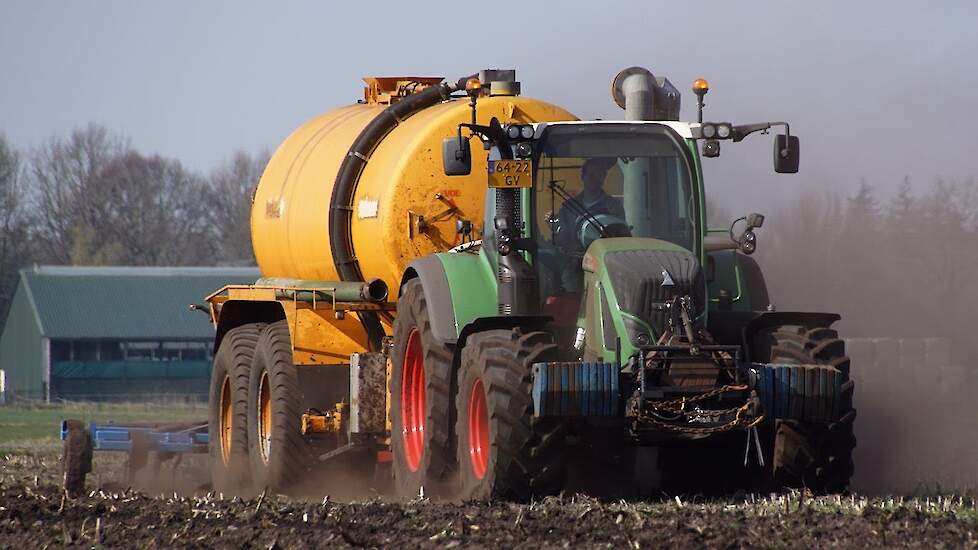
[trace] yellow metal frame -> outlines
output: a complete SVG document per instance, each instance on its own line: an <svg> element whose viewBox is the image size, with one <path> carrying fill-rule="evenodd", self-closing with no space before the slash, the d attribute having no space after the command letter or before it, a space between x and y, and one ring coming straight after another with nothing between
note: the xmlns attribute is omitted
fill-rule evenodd
<svg viewBox="0 0 978 550"><path fill-rule="evenodd" d="M293 363L298 366L315 365L348 364L350 354L368 351L369 346L356 313L369 311L380 313L385 328L389 333L391 320L390 312L397 308L394 302L349 302L337 301L335 297L336 287L321 287L307 288L255 285L227 285L205 298L210 305L210 315L213 324L218 325L222 307L229 302L276 302L281 306L288 323L292 345ZM313 295L311 302L296 299L299 292ZM323 294L327 298L322 300L316 299L317 292ZM292 298L282 298L281 293L289 294Z"/></svg>

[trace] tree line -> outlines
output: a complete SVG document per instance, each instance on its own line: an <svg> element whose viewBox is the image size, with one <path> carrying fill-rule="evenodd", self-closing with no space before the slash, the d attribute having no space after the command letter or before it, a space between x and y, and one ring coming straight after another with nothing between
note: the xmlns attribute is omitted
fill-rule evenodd
<svg viewBox="0 0 978 550"><path fill-rule="evenodd" d="M196 265L254 265L249 223L251 196L270 154L264 152L254 155L239 151L207 175L186 168L177 160L137 151L124 137L92 123L65 136L55 136L30 151L18 150L0 133L0 314L6 314L20 268L34 264L75 265L189 266Z"/></svg>
<svg viewBox="0 0 978 550"><path fill-rule="evenodd" d="M772 300L778 310L824 311L841 313L840 331L844 336L945 337L953 339L956 359L972 364L974 354L964 347L971 341L978 318L978 218L978 189L974 178L960 180L936 179L925 185L915 185L906 177L892 196L883 199L869 183L860 181L849 194L837 189L808 190L769 215L759 234L757 257L767 280Z"/></svg>

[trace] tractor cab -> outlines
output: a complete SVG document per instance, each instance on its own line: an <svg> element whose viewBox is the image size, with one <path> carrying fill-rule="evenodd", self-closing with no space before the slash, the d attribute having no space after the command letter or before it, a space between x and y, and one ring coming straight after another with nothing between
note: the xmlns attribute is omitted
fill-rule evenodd
<svg viewBox="0 0 978 550"><path fill-rule="evenodd" d="M635 354L638 347L656 342L666 332L667 312L671 299L690 295L693 323L702 323L706 300L706 283L701 270L704 232L702 188L693 134L688 124L665 121L591 121L502 126L495 122L480 130L491 147L482 252L498 274L499 314L549 316L559 336L584 359L610 361ZM446 150L452 151L456 139L446 140Z"/></svg>
<svg viewBox="0 0 978 550"><path fill-rule="evenodd" d="M579 293L582 289L584 256L591 244L599 238L652 238L694 251L700 238L696 230L699 214L694 161L681 136L667 126L659 124L599 123L557 123L544 127L535 160L534 184L531 201L532 216L530 231L538 245L536 258L540 266L542 295L547 296Z"/></svg>

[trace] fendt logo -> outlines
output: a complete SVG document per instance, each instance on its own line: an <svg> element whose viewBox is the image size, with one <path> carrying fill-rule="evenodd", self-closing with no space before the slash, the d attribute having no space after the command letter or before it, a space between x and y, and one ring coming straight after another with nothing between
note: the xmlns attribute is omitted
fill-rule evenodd
<svg viewBox="0 0 978 550"><path fill-rule="evenodd" d="M676 286L670 274L666 269L662 269L661 274L663 280L660 286L664 287L665 286Z"/></svg>

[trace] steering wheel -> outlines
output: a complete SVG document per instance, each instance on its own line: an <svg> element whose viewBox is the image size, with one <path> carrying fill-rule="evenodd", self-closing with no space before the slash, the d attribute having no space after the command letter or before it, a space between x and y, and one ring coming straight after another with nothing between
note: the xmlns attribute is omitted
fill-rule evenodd
<svg viewBox="0 0 978 550"><path fill-rule="evenodd" d="M596 214L593 219L582 216L578 219L576 224L575 231L576 239L584 251L596 240L602 237L632 237L631 227L621 218L608 214ZM604 236L598 225L595 220L604 228Z"/></svg>

